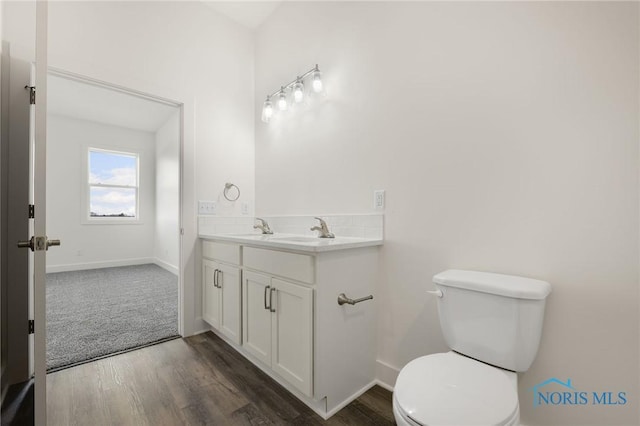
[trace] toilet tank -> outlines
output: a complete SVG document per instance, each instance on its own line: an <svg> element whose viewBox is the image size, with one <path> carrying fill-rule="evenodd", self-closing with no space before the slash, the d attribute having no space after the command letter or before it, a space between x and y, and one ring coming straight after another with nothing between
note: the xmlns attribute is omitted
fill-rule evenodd
<svg viewBox="0 0 640 426"><path fill-rule="evenodd" d="M541 336L546 298L551 290L550 284L544 281L514 276L482 272L458 270L448 270L434 276L433 281L442 294L438 299L438 309L441 326L447 344L455 351L483 362L509 370L522 372L528 370L536 356Z"/></svg>

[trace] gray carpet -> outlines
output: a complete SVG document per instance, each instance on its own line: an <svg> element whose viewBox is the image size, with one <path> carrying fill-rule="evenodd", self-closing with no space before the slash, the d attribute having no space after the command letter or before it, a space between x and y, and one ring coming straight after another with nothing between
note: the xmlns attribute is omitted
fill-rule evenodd
<svg viewBox="0 0 640 426"><path fill-rule="evenodd" d="M178 280L176 276L154 264L46 274L47 330L47 369L54 369L155 342L178 334Z"/></svg>

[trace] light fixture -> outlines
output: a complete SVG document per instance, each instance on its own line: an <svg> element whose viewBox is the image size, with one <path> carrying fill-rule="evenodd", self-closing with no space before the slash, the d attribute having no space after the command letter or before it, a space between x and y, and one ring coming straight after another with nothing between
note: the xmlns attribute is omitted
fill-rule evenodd
<svg viewBox="0 0 640 426"><path fill-rule="evenodd" d="M285 89L286 88L282 87L281 88L278 101L278 107L280 111L286 111L288 108L286 93Z"/></svg>
<svg viewBox="0 0 640 426"><path fill-rule="evenodd" d="M312 85L314 92L319 93L323 91L323 88L322 75L318 68L317 64L316 67L313 71L312 78Z"/></svg>
<svg viewBox="0 0 640 426"><path fill-rule="evenodd" d="M304 83L303 85L302 80L299 76L293 86L293 95L295 103L301 103L304 99Z"/></svg>
<svg viewBox="0 0 640 426"><path fill-rule="evenodd" d="M314 93L324 93L324 87L322 79L322 75L317 64L313 68L269 95L267 97L263 105L262 116L262 120L267 124L275 113L274 106L271 100L273 97L279 111L285 111L289 109L289 104L302 104L307 96L305 83L304 82L305 78L309 77L308 85ZM292 99L288 100L288 93L291 93Z"/></svg>
<svg viewBox="0 0 640 426"><path fill-rule="evenodd" d="M270 95L269 97L268 95L263 105L262 117L262 121L266 123L270 122L269 121L273 115L273 105L270 99Z"/></svg>

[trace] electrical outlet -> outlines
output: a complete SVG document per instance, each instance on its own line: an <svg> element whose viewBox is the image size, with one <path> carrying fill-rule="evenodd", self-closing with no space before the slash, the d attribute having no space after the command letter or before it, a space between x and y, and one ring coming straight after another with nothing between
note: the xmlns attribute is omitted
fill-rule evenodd
<svg viewBox="0 0 640 426"><path fill-rule="evenodd" d="M383 210L385 207L385 191L383 190L374 190L374 209L377 210Z"/></svg>
<svg viewBox="0 0 640 426"><path fill-rule="evenodd" d="M199 201L198 204L198 214L203 215L215 215L216 211L217 203L213 201Z"/></svg>

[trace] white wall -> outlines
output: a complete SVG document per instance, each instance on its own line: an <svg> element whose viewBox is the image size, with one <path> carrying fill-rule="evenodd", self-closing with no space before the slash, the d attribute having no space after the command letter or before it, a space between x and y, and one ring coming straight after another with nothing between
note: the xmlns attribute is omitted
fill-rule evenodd
<svg viewBox="0 0 640 426"><path fill-rule="evenodd" d="M153 133L119 127L61 116L49 115L48 120L47 187L47 232L64 243L47 253L47 272L54 272L154 262L154 238L156 227L156 159L155 138ZM103 224L87 223L85 194L87 182L86 161L88 147L139 153L139 222L127 224Z"/></svg>
<svg viewBox="0 0 640 426"><path fill-rule="evenodd" d="M35 15L36 11L35 2L7 1L2 1L2 33L3 41L10 43L11 56L26 60L35 61ZM25 18L28 25L21 25L20 20Z"/></svg>
<svg viewBox="0 0 640 426"><path fill-rule="evenodd" d="M385 244L381 252L381 283L376 296L380 309L378 357L382 362L398 368L420 355L447 350L440 331L435 302L425 294L435 273L450 268L492 271L545 279L552 283L540 351L532 368L519 379L523 424L638 424L638 140L639 48L637 3L594 3L322 2L285 2L256 34L256 100L318 63L324 72L328 96L302 112L264 124L259 121L259 101L256 105L256 211L257 215L360 213L372 211L372 190L386 188ZM629 402L626 406L532 407L532 386L551 377L570 378L580 391L628 391ZM380 364L381 372L393 378L393 372Z"/></svg>
<svg viewBox="0 0 640 426"><path fill-rule="evenodd" d="M179 111L175 112L155 134L156 171L155 206L156 217L155 224L154 253L155 262L165 268L177 274L179 262L179 156Z"/></svg>
<svg viewBox="0 0 640 426"><path fill-rule="evenodd" d="M182 226L184 230L181 259L184 287L183 299L185 306L183 326L186 335L205 328L205 323L201 321L199 268L197 248L196 207L197 200L215 200L220 196L225 182L232 181L242 188L242 201L254 201L253 77L253 37L249 30L218 14L199 2L50 2L49 7L49 66L182 102L183 140L183 185ZM27 48L32 45L34 23L31 14L32 2L7 2L4 16L12 16L11 20L5 19L5 38ZM234 211L239 212L239 204L232 206Z"/></svg>

